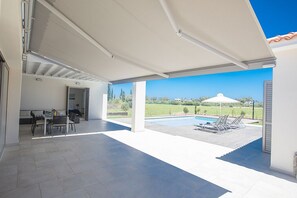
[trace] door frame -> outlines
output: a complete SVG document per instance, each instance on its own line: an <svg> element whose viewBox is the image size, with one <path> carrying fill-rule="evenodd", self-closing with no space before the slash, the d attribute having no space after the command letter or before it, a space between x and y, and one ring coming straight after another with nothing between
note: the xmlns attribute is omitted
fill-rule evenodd
<svg viewBox="0 0 297 198"><path fill-rule="evenodd" d="M2 77L3 77L4 68L6 69L7 73L6 92L6 96L5 101L6 99L6 105L1 110L3 110L5 107L5 111L4 118L5 116L4 125L5 123L4 132L4 145L5 147L6 142L7 126L7 110L8 94L9 78L10 78L9 73L10 73L8 65L7 65L5 60L3 56L1 50L0 53L0 65L1 69L0 76L1 74L0 83L0 105L2 105L2 99L5 99L1 96L3 96L2 89L2 85L3 81ZM0 160L2 157L3 152L4 150L4 146L3 149L1 150L0 151ZM2 111L1 112L0 110L0 112L2 116ZM3 118L0 116L1 120Z"/></svg>
<svg viewBox="0 0 297 198"><path fill-rule="evenodd" d="M85 93L84 100L85 100L84 103L84 118L87 122L88 121L89 115L89 98L90 100L89 93L89 89L91 88L85 87L79 87L71 86L67 86L66 89L67 89L66 94L66 112L68 116L69 114L69 102L70 90L73 89L78 89L85 90L84 95Z"/></svg>

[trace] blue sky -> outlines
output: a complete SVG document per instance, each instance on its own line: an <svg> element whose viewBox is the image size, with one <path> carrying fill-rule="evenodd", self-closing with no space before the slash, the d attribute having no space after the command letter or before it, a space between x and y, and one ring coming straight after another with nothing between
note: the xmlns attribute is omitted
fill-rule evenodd
<svg viewBox="0 0 297 198"><path fill-rule="evenodd" d="M263 81L272 79L272 69L262 69L258 70L253 70L247 71L226 73L207 75L188 77L147 81L147 96L154 97L185 98L197 98L203 96L214 96L220 92L229 97L235 98L246 97L252 97L256 100L261 101L263 100ZM278 0L250 0L250 1L267 38L270 38L279 35L286 34L290 32L297 31L297 14L296 10L297 6L297 0L288 0L284 1ZM127 93L129 93L132 86L131 82L126 84L116 85L112 86L115 94L119 95L121 88Z"/></svg>
<svg viewBox="0 0 297 198"><path fill-rule="evenodd" d="M267 38L270 38L279 35L288 34L286 33L297 31L297 14L296 10L297 6L297 0L250 0L250 1L264 32Z"/></svg>

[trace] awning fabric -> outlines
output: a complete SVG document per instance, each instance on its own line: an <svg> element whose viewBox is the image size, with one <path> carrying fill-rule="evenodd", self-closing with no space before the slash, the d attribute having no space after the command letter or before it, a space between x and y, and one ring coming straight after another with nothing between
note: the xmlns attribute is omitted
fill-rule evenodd
<svg viewBox="0 0 297 198"><path fill-rule="evenodd" d="M34 17L29 49L38 54L107 80L111 82L122 82L149 79L163 78L158 73L166 74L171 77L242 70L242 68L211 52L184 40L177 36L170 23L159 0L45 0L49 4L61 13L93 39L109 51L131 61L125 61L115 58L110 58L64 21L37 0L35 0ZM274 56L266 40L258 21L248 0L207 1L203 0L168 0L167 3L176 23L182 31L204 42L249 65L249 69L261 68L263 64L274 62Z"/></svg>

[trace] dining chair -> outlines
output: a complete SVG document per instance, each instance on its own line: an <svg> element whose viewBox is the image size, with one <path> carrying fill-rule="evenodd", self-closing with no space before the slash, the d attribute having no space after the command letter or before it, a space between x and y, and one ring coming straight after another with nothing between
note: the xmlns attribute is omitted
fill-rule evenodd
<svg viewBox="0 0 297 198"><path fill-rule="evenodd" d="M61 132L62 130L62 128L65 132L66 134L67 120L67 116L53 116L52 122L51 125L51 132L53 128L56 128L60 130Z"/></svg>
<svg viewBox="0 0 297 198"><path fill-rule="evenodd" d="M43 126L44 125L44 121L42 120L37 120L37 119L34 113L31 111L30 114L32 118L32 122L31 129L33 137L35 133L35 128L39 126Z"/></svg>
<svg viewBox="0 0 297 198"><path fill-rule="evenodd" d="M78 116L74 113L70 112L69 117L69 127L70 125L72 132L74 128L75 133L76 131L76 125L74 124L79 123L79 117L76 117ZM77 120L78 118L78 122Z"/></svg>

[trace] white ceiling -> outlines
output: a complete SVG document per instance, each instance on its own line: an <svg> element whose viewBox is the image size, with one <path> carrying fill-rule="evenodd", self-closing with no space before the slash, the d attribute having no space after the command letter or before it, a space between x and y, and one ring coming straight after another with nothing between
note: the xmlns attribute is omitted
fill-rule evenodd
<svg viewBox="0 0 297 198"><path fill-rule="evenodd" d="M107 56L59 17L40 4L37 0L35 4L34 19L31 36L30 50L44 56L70 66L84 72L95 75L99 78L114 82L122 82L126 79L131 80L156 78L156 74L160 73L167 74L171 77L240 70L241 68L220 57L177 36L171 26L167 17L158 0L58 0L46 0L50 4L98 43L114 54L137 64L132 64ZM226 0L222 1L188 0L168 0L168 5L180 29L192 36L220 50L242 62L249 64L251 69L260 68L265 61L274 61L274 56L267 43L261 28L250 5L248 0Z"/></svg>
<svg viewBox="0 0 297 198"><path fill-rule="evenodd" d="M69 79L80 80L95 81L106 80L104 79L99 79L98 77L73 68L65 65L61 63L57 63L50 60L48 60L44 57L39 57L38 55L29 53L26 57L26 60L23 65L23 74L33 76L31 75L38 77L51 77Z"/></svg>

